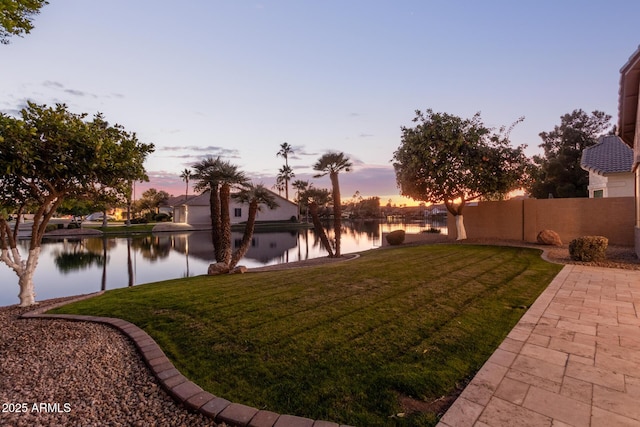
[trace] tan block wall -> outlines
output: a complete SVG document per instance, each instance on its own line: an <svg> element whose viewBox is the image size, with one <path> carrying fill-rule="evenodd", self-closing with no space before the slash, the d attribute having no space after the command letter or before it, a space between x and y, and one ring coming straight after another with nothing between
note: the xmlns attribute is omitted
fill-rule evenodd
<svg viewBox="0 0 640 427"><path fill-rule="evenodd" d="M555 230L565 244L578 237L588 235L599 235L607 237L612 245L634 246L634 228L635 218L633 197L594 199L584 198L562 199L532 199L497 202L481 202L474 206L465 206L463 213L468 238L489 238L535 242L538 233L544 229ZM456 238L454 218L449 214L448 221L449 237Z"/></svg>

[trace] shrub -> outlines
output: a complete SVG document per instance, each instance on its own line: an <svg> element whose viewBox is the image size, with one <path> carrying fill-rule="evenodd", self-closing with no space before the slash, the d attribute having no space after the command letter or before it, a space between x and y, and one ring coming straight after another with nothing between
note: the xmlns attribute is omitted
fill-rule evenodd
<svg viewBox="0 0 640 427"><path fill-rule="evenodd" d="M75 229L79 228L79 224L75 222L71 222L67 225L67 229Z"/></svg>
<svg viewBox="0 0 640 427"><path fill-rule="evenodd" d="M422 231L425 233L440 234L441 232L441 230L437 228L431 227L429 229Z"/></svg>
<svg viewBox="0 0 640 427"><path fill-rule="evenodd" d="M405 231L403 230L395 230L386 235L386 239L390 246L391 245L399 245L403 243L405 239Z"/></svg>
<svg viewBox="0 0 640 427"><path fill-rule="evenodd" d="M142 218L134 218L130 220L130 223L133 224L147 224L148 222L149 221L145 218L141 217Z"/></svg>
<svg viewBox="0 0 640 427"><path fill-rule="evenodd" d="M606 251L608 244L608 238L601 236L584 236L572 240L569 245L569 252L572 259L578 261L585 261L585 262L602 260L606 258Z"/></svg>
<svg viewBox="0 0 640 427"><path fill-rule="evenodd" d="M171 220L171 216L165 213L160 213L154 216L154 220L157 222L167 222Z"/></svg>
<svg viewBox="0 0 640 427"><path fill-rule="evenodd" d="M48 224L45 229L45 233L53 231L58 229L58 228L57 224Z"/></svg>

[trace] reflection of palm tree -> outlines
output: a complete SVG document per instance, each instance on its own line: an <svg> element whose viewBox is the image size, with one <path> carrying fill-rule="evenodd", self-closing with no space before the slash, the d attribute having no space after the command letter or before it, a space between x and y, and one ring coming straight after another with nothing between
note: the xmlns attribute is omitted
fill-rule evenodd
<svg viewBox="0 0 640 427"><path fill-rule="evenodd" d="M274 209L278 206L272 193L261 184L256 185L250 184L233 196L235 199L242 203L249 203L249 208L248 217L241 243L231 258L229 267L234 268L242 257L245 255L249 248L253 235L256 217L261 208L261 205L265 205L270 209Z"/></svg>
<svg viewBox="0 0 640 427"><path fill-rule="evenodd" d="M332 185L334 223L335 243L335 258L341 255L340 249L341 225L341 203L340 190L338 176L339 172L343 171L348 172L351 170L352 164L346 156L342 153L331 152L324 155L314 164L313 169L319 172L321 172L313 177L321 177L329 174Z"/></svg>

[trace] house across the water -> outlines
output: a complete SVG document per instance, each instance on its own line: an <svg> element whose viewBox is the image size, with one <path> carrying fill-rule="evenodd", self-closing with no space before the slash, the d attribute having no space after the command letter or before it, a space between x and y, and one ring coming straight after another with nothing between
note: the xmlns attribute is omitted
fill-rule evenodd
<svg viewBox="0 0 640 427"><path fill-rule="evenodd" d="M200 195L184 200L173 206L173 222L194 226L205 227L211 227L210 204L210 192L206 191ZM282 197L275 193L271 192L279 206L272 210L263 206L257 215L256 221L297 221L298 215L298 205ZM232 225L248 221L249 205L235 201L232 196L229 207L229 213Z"/></svg>

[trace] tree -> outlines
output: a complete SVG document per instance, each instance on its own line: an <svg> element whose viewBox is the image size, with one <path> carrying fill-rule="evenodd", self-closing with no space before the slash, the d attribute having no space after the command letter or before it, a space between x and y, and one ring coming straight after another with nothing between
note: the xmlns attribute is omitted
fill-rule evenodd
<svg viewBox="0 0 640 427"><path fill-rule="evenodd" d="M318 207L320 206L324 206L331 201L331 196L328 190L324 189L320 189L309 186L309 188L299 194L300 203L308 207L309 212L311 215L315 233L319 238L329 257L334 257L334 253L323 226L319 218Z"/></svg>
<svg viewBox="0 0 640 427"><path fill-rule="evenodd" d="M188 198L189 185L189 181L193 175L192 171L186 168L181 172L180 177L186 182L185 201L186 202Z"/></svg>
<svg viewBox="0 0 640 427"><path fill-rule="evenodd" d="M170 196L166 191L162 190L158 191L158 190L154 188L150 188L142 193L142 197L137 201L139 211L147 211L150 213L159 213L159 206L169 200Z"/></svg>
<svg viewBox="0 0 640 427"><path fill-rule="evenodd" d="M9 44L9 37L14 36L21 36L23 33L28 35L33 28L32 20L34 15L38 14L41 8L48 4L48 0L0 0L0 44Z"/></svg>
<svg viewBox="0 0 640 427"><path fill-rule="evenodd" d="M333 210L334 218L335 248L335 257L341 257L340 247L341 231L341 202L339 182L338 176L341 171L350 172L352 164L346 156L341 152L330 152L325 154L314 164L313 169L322 173L314 175L316 178L324 176L328 174L330 178L332 185Z"/></svg>
<svg viewBox="0 0 640 427"><path fill-rule="evenodd" d="M289 186L288 185L289 181L295 176L292 169L287 165L285 165L279 169L276 179L277 184L279 184L284 187L285 191L285 197L288 201L289 198L288 191Z"/></svg>
<svg viewBox="0 0 640 427"><path fill-rule="evenodd" d="M285 158L285 164L284 168L280 169L280 177L281 175L284 182L285 192L285 196L287 200L289 199L288 192L288 187L289 181L294 175L292 170L288 164L288 159L289 155L294 153L292 146L286 142L285 142L280 145L280 149L276 155Z"/></svg>
<svg viewBox="0 0 640 427"><path fill-rule="evenodd" d="M249 249L254 231L255 223L257 215L263 205L270 209L276 209L278 206L272 193L261 184L255 185L251 184L247 184L243 189L231 196L238 201L249 205L248 217L240 246L237 249L233 254L228 268L233 269Z"/></svg>
<svg viewBox="0 0 640 427"><path fill-rule="evenodd" d="M292 183L292 187L296 189L296 196L295 201L298 205L298 219L300 219L301 213L301 205L302 207L301 201L300 194L306 190L310 187L310 185L309 181L299 180L297 180Z"/></svg>
<svg viewBox="0 0 640 427"><path fill-rule="evenodd" d="M194 176L197 181L195 191L210 191L210 212L212 224L212 241L214 248L216 261L229 264L231 260L231 229L229 208L231 188L245 186L248 182L246 175L239 170L237 166L217 158L210 157L194 165L196 172Z"/></svg>
<svg viewBox="0 0 640 427"><path fill-rule="evenodd" d="M84 198L101 190L120 191L127 181L147 179L142 165L147 155L153 151L153 145L140 143L135 134L128 133L119 125L110 126L99 113L90 121L85 121L86 114L73 114L62 104L50 107L29 102L20 120L0 113L0 189L0 260L15 271L18 276L20 291L20 306L35 305L35 296L33 278L43 236L50 219L66 198ZM16 239L20 218L16 222L12 231L6 219L6 213L14 209L21 213L29 205L35 207L27 260L23 260L16 245Z"/></svg>
<svg viewBox="0 0 640 427"><path fill-rule="evenodd" d="M593 111L590 115L579 109L561 116L561 124L557 126L550 132L543 132L539 134L543 141L539 146L544 149L544 156L534 156L529 171L531 179L527 186L527 191L533 198L540 198L557 197L561 198L574 197L588 197L588 189L589 173L581 168L580 164L582 153L584 149L597 143L598 137L602 136L610 125L611 116L599 111Z"/></svg>
<svg viewBox="0 0 640 427"><path fill-rule="evenodd" d="M417 110L413 122L418 123L414 128L402 126L401 146L395 151L393 158L396 179L402 195L407 196L419 201L436 203L443 202L450 213L456 217L457 240L466 239L462 213L466 203L488 195L504 194L521 187L526 165L526 158L523 151L526 146L510 147L509 132L522 118L507 130L503 127L497 132L485 127L480 118L480 113L476 113L472 119L464 119L445 113L435 113L429 108L425 113Z"/></svg>

